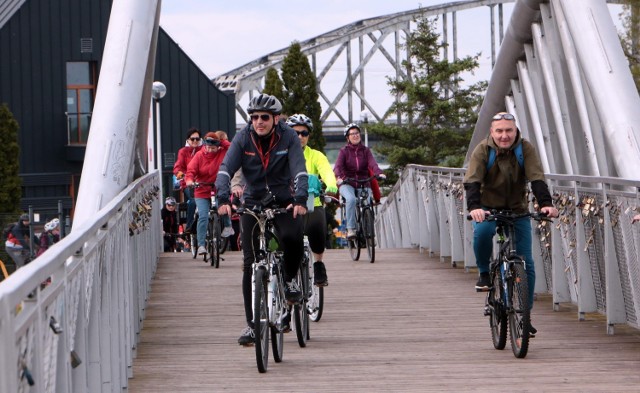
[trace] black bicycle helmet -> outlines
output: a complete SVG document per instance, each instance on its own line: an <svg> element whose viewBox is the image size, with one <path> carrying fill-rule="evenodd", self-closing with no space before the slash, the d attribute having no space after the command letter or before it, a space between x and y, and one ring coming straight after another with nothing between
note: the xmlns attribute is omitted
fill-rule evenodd
<svg viewBox="0 0 640 393"><path fill-rule="evenodd" d="M313 124L310 118L303 114L294 114L287 119L286 124L291 127L295 126L296 125L301 125L307 127L308 130L311 131L313 130Z"/></svg>
<svg viewBox="0 0 640 393"><path fill-rule="evenodd" d="M267 94L261 94L253 98L252 98L247 108L247 113L252 114L253 112L260 111L269 112L275 115L281 114L282 109L282 105L279 100L275 97Z"/></svg>
<svg viewBox="0 0 640 393"><path fill-rule="evenodd" d="M361 132L361 130L359 126L355 123L351 123L347 125L344 130L344 134L345 138L348 137L349 130L350 130L354 128L358 129L359 132Z"/></svg>

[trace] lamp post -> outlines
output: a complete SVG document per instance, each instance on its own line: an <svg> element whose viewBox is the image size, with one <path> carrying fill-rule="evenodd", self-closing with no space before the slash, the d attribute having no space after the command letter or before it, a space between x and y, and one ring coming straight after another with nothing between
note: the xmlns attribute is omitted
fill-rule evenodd
<svg viewBox="0 0 640 393"><path fill-rule="evenodd" d="M163 170L161 158L161 137L160 114L160 109L159 102L166 94L167 90L165 85L161 82L155 81L152 86L153 109L154 115L153 120L153 124L156 137L156 166L159 171L159 184L161 195L163 194L162 170Z"/></svg>
<svg viewBox="0 0 640 393"><path fill-rule="evenodd" d="M365 110L360 113L360 119L364 129L364 143L367 148L368 146L368 135L367 128L369 117L371 116L369 112Z"/></svg>

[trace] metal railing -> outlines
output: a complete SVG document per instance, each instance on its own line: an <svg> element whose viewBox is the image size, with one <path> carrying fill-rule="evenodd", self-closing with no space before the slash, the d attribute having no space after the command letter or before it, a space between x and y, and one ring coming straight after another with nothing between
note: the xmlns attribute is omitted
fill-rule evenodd
<svg viewBox="0 0 640 393"><path fill-rule="evenodd" d="M132 375L132 362L144 315L144 311L159 253L162 248L158 172L156 171L135 181L94 216L29 264L18 270L0 284L0 388L0 392L120 392L127 387L127 381Z"/></svg>
<svg viewBox="0 0 640 393"><path fill-rule="evenodd" d="M547 174L547 181L561 215L550 225L534 225L534 255L536 270L536 293L552 293L554 307L568 301L578 306L578 319L585 319L585 313L597 312L606 316L608 333L613 334L614 324L625 324L640 329L640 262L638 256L640 249L640 224L632 224L632 217L638 213L640 181L615 178ZM467 269L475 267L472 244L472 226L465 218L466 210L465 194L462 182L465 169L409 165L379 210L376 222L376 231L380 247L393 248L417 247L448 261L455 267L460 263Z"/></svg>

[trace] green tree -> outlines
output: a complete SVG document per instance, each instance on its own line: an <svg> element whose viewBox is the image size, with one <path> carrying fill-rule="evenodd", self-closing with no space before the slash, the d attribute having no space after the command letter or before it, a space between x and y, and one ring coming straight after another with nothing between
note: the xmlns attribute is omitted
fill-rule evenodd
<svg viewBox="0 0 640 393"><path fill-rule="evenodd" d="M278 72L275 68L271 67L267 71L265 77L265 86L262 93L272 95L278 98L281 102L285 100L285 96L283 83L278 74Z"/></svg>
<svg viewBox="0 0 640 393"><path fill-rule="evenodd" d="M620 16L623 24L624 29L620 37L623 50L629 62L630 69L635 82L636 87L640 92L640 4L640 0L626 0L623 6L623 11Z"/></svg>
<svg viewBox="0 0 640 393"><path fill-rule="evenodd" d="M19 175L19 153L18 132L19 126L13 115L5 103L0 106L0 157L3 157L0 161L0 214L15 214L20 212L21 188L22 183Z"/></svg>
<svg viewBox="0 0 640 393"><path fill-rule="evenodd" d="M399 113L402 119L403 125L395 125L380 123L370 125L370 132L382 138L382 143L375 147L376 151L387 157L391 167L387 172L388 176L395 177L408 163L457 167L461 168L477 117L477 112L488 83L480 82L462 88L464 80L461 76L465 73L472 73L478 66L479 54L452 61L442 58L441 54L446 44L440 41L440 37L435 31L435 21L425 17L419 17L416 21L416 30L408 34L404 46L407 50L407 60L402 63L410 78L388 79L391 95L403 97L400 101L392 105L387 114Z"/></svg>
<svg viewBox="0 0 640 393"><path fill-rule="evenodd" d="M285 91L285 98L283 102L283 111L289 115L300 113L307 115L313 121L313 132L311 133L308 145L317 150L324 152L324 147L326 143L322 130L322 124L320 120L321 110L317 88L317 80L311 68L307 58L302 52L299 42L294 42L290 47L288 53L283 62L282 69L282 79Z"/></svg>

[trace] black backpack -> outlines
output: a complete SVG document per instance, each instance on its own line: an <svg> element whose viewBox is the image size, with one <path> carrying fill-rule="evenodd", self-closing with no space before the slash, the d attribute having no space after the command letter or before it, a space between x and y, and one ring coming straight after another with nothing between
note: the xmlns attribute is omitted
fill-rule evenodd
<svg viewBox="0 0 640 393"><path fill-rule="evenodd" d="M3 239L7 240L14 227L19 223L15 222L7 225L3 230Z"/></svg>

